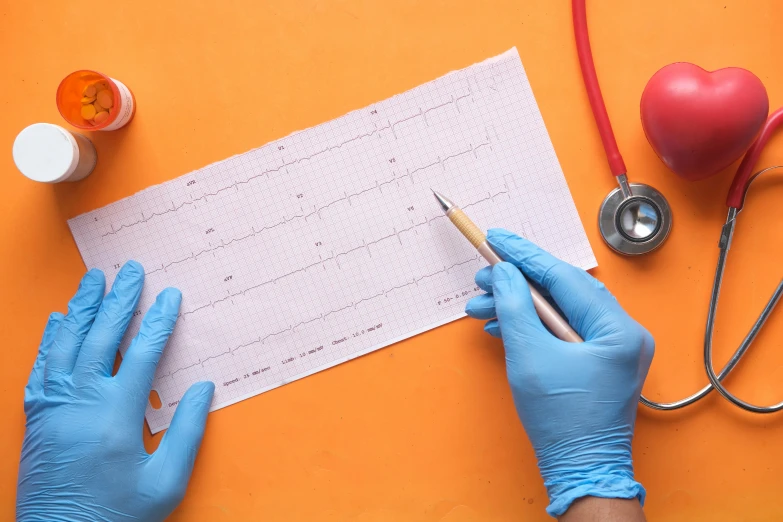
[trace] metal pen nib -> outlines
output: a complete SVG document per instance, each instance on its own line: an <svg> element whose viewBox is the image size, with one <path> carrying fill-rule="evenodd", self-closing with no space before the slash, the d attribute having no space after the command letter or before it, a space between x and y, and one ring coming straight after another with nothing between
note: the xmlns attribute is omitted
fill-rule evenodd
<svg viewBox="0 0 783 522"><path fill-rule="evenodd" d="M492 266L503 261L501 257L495 252L487 241L485 234L477 225L473 223L467 215L448 198L437 191L433 190L434 195L448 218L463 235ZM559 314L541 295L534 287L530 286L529 288L535 309L542 321L556 337L568 342L582 342L581 338Z"/></svg>
<svg viewBox="0 0 783 522"><path fill-rule="evenodd" d="M441 206L444 212L446 212L450 209L455 206L452 201L442 194L438 192L433 189L431 189L434 195L434 196Z"/></svg>

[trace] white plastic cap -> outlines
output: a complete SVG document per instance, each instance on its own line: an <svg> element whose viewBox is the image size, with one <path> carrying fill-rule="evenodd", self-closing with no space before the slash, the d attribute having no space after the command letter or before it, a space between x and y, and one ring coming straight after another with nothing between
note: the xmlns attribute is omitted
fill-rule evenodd
<svg viewBox="0 0 783 522"><path fill-rule="evenodd" d="M65 129L56 125L45 123L37 123L27 127L18 134L13 145L13 159L19 171L31 180L47 183L55 183L66 180L75 171L79 161L79 149L75 138Z"/></svg>

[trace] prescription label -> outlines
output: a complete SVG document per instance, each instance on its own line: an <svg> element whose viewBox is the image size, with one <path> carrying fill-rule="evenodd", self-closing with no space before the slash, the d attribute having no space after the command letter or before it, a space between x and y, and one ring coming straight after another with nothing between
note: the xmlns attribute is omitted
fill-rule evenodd
<svg viewBox="0 0 783 522"><path fill-rule="evenodd" d="M116 85L120 94L120 99L119 108L120 112L117 116L116 120L101 130L108 131L119 129L128 123L131 119L133 115L135 107L134 99L129 89L121 82L112 78L112 80ZM117 104L116 99L113 103Z"/></svg>

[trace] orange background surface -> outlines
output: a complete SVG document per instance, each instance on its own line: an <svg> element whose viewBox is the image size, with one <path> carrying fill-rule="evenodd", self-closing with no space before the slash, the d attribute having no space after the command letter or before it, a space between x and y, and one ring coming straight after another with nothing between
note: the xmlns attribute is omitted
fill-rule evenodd
<svg viewBox="0 0 783 522"><path fill-rule="evenodd" d="M574 48L569 1L225 0L221 2L143 1L91 4L48 0L0 3L0 104L0 174L2 182L0 228L0 404L4 421L0 437L0 520L13 518L17 467L24 429L23 390L48 312L64 308L85 269L65 220L197 168L346 113L517 46L600 266L593 273L604 281L630 313L654 333L658 348L644 391L655 400L674 400L692 392L706 381L701 364L702 336L726 194L734 168L699 184L681 181L664 168L645 140L639 120L639 98L646 82L658 68L675 61L690 61L709 69L739 65L756 73L767 87L773 109L783 104L783 42L779 34L783 4L775 0L663 0L658 2L590 1L588 13L597 69L617 137L633 181L652 183L666 195L676 214L672 235L661 250L644 258L626 259L609 252L598 235L595 212L613 185L587 101ZM205 439L186 499L171 519L177 521L265 520L352 521L545 521L546 497L532 451L512 405L500 343L483 334L480 322L464 319L211 414ZM713 396L678 414L640 410L634 443L636 474L648 490L647 515L653 521L762 521L783 519L783 415L746 415ZM65 125L55 109L54 93L61 78L79 68L93 68L123 81L134 93L139 106L134 121L121 131L91 135L100 155L96 171L83 182L50 186L28 181L15 170L11 156L12 139L24 126L40 120ZM716 350L721 364L739 343L781 276L782 231L780 174L769 174L753 185L734 240L718 319ZM777 313L728 385L742 397L764 405L783 398L783 316ZM783 137L778 137L762 157L759 167L783 162ZM150 449L161 439L147 436Z"/></svg>

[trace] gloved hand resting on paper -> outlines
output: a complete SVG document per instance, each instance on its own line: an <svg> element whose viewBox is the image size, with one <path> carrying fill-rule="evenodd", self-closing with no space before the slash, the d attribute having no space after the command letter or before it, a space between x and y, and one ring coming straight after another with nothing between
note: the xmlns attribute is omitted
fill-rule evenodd
<svg viewBox="0 0 783 522"><path fill-rule="evenodd" d="M50 316L25 393L24 405L27 421L19 472L17 495L17 521L113 521L160 521L166 518L183 498L203 433L215 385L207 382L193 384L180 402L170 428L161 441L159 449L151 455L145 451L142 440L142 423L156 366L177 318L181 297L179 290L167 289L160 293L156 302L145 315L140 331L129 348L116 376L111 374L118 347L138 302L145 273L139 263L129 262L121 269L110 293L104 299L105 283L103 272L92 270L85 275L76 294L69 304L67 316L55 312Z"/></svg>
<svg viewBox="0 0 783 522"><path fill-rule="evenodd" d="M627 314L602 284L584 271L558 260L526 240L500 229L489 230L488 242L506 262L479 270L475 281L487 293L469 300L465 312L473 318L488 320L484 329L495 337L502 337L506 353L507 374L518 413L534 449L550 500L548 514L561 517L574 502L585 497L612 499L638 499L634 509L640 513L646 491L634 480L631 450L638 401L654 352L654 341L650 334ZM572 326L586 342L582 344L565 343L551 335L542 324L534 309L528 286L520 270L531 280L549 292Z"/></svg>

